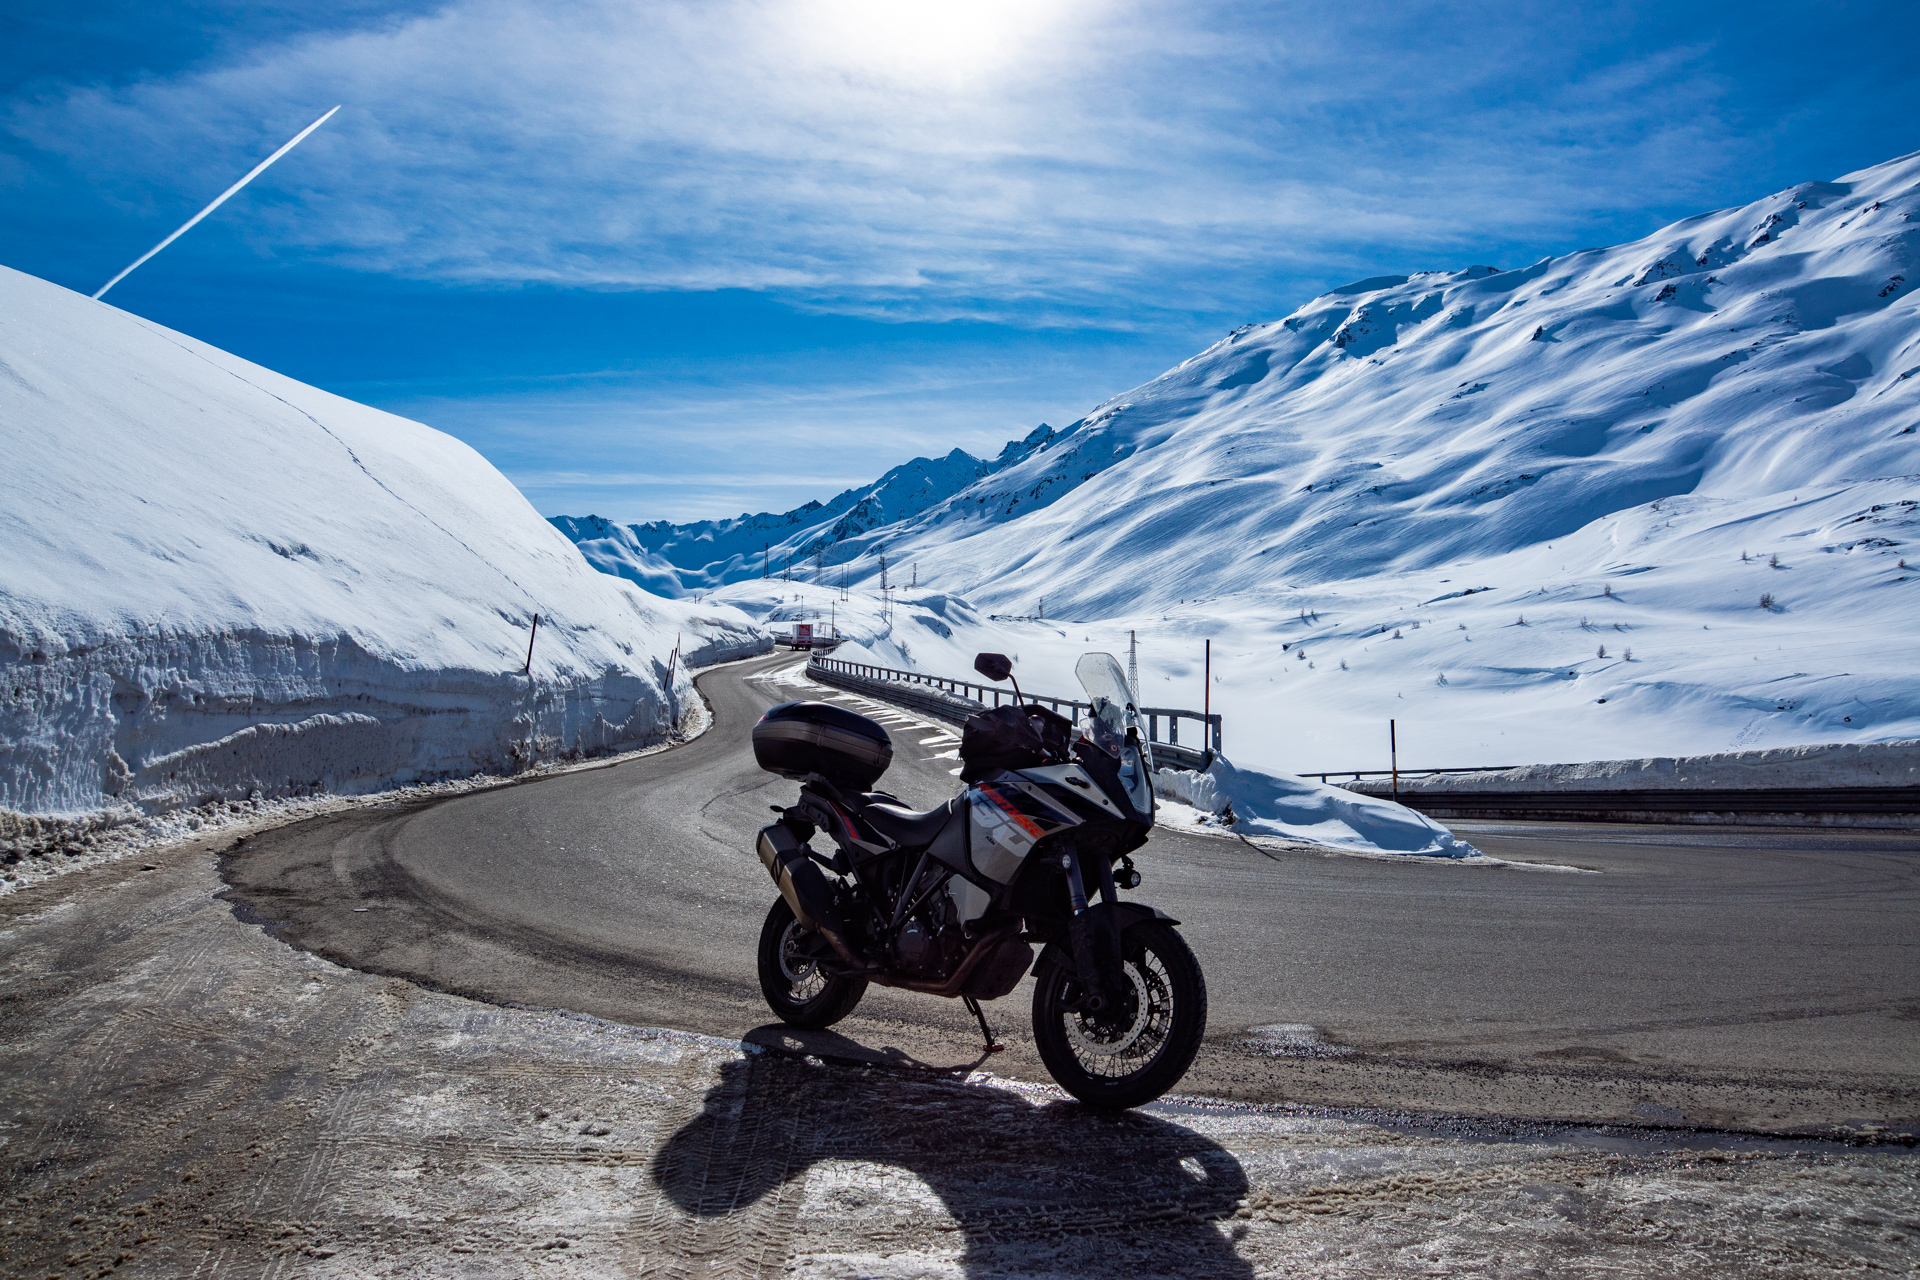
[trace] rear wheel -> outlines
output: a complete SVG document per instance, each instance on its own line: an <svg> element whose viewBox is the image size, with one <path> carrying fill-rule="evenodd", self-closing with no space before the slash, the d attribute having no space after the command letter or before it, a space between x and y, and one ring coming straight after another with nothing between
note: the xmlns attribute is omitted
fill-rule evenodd
<svg viewBox="0 0 1920 1280"><path fill-rule="evenodd" d="M763 926L758 949L758 973L764 996L775 1015L789 1025L811 1029L825 1028L844 1018L857 1006L868 984L866 979L827 975L821 968L822 960L830 960L834 954L818 934L801 927L784 897L775 900Z"/></svg>
<svg viewBox="0 0 1920 1280"><path fill-rule="evenodd" d="M1117 1005L1093 1014L1071 1008L1083 992L1070 960L1050 966L1036 984L1032 1014L1037 1048L1049 1072L1071 1095L1092 1106L1119 1109L1141 1105L1163 1095L1183 1077L1196 1055L1205 1028L1207 999L1203 975L1189 948L1172 926L1160 920L1144 920L1123 931L1123 970L1128 989Z"/></svg>

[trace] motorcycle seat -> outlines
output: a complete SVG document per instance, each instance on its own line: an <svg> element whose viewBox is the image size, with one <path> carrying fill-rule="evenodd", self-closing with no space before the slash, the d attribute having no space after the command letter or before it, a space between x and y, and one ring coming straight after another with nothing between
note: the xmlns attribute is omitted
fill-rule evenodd
<svg viewBox="0 0 1920 1280"><path fill-rule="evenodd" d="M861 810L860 817L899 846L910 847L930 844L948 822L951 812L951 803L945 804L927 812L913 812L904 807L884 803L870 805Z"/></svg>

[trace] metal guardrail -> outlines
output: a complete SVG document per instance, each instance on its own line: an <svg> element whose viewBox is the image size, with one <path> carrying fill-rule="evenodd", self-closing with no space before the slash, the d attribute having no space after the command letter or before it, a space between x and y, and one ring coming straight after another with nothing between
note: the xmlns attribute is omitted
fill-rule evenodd
<svg viewBox="0 0 1920 1280"><path fill-rule="evenodd" d="M1296 776L1316 778L1325 783L1334 776L1359 780L1364 777L1381 777L1394 776L1409 778L1445 774L1455 774L1505 771L1523 766L1473 766L1418 769L1337 770L1302 773Z"/></svg>
<svg viewBox="0 0 1920 1280"><path fill-rule="evenodd" d="M837 687L850 687L843 681L858 680L882 690L896 686L889 699L958 723L974 711L1013 702L1011 689L958 679L819 657L816 653L808 664L809 676ZM1223 718L1220 713L1205 714L1185 709L1148 707L1139 710L1147 718L1150 749L1157 765L1172 763L1184 768L1205 769L1220 750ZM1087 702L1026 693L1024 702L1043 705L1074 720L1089 707ZM1192 720L1199 729L1202 746L1184 746L1179 741L1179 721ZM941 701L908 700L907 695L922 692L944 695ZM1167 722L1168 738L1162 742L1159 733L1162 719Z"/></svg>
<svg viewBox="0 0 1920 1280"><path fill-rule="evenodd" d="M1393 799L1441 821L1555 821L1872 827L1906 829L1920 828L1920 787L1716 790L1699 789L1590 791L1454 792L1402 791Z"/></svg>

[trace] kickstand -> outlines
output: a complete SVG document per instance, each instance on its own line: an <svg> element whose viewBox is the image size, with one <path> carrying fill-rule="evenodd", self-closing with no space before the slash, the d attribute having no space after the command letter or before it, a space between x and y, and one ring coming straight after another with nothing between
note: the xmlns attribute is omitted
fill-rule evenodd
<svg viewBox="0 0 1920 1280"><path fill-rule="evenodd" d="M970 996L965 996L962 1001L977 1020L985 1041L985 1052L989 1054L1003 1050L1006 1046L997 1039L986 1018L978 1000Z"/></svg>

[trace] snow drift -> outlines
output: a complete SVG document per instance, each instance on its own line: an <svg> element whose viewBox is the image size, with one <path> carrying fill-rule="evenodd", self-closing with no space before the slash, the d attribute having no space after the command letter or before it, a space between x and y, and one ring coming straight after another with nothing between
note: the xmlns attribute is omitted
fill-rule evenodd
<svg viewBox="0 0 1920 1280"><path fill-rule="evenodd" d="M0 267L0 655L0 810L32 815L144 814L218 798L368 791L656 741L672 732L690 694L686 666L764 649L766 637L739 611L659 600L596 571L474 450L435 430L328 394L46 282ZM534 614L540 619L529 675L523 675Z"/></svg>
<svg viewBox="0 0 1920 1280"><path fill-rule="evenodd" d="M1389 799L1349 791L1311 780L1240 769L1221 756L1204 772L1162 768L1154 774L1155 793L1210 815L1233 815L1231 830L1237 834L1264 835L1304 841L1340 849L1463 858L1475 856L1479 851L1427 816Z"/></svg>
<svg viewBox="0 0 1920 1280"><path fill-rule="evenodd" d="M1198 706L1202 640L1214 640L1214 706L1228 715L1228 749L1242 765L1290 772L1386 767L1388 719L1398 720L1402 765L1433 767L1706 754L1817 742L1882 742L1920 737L1920 691L1910 659L1920 640L1920 154L1675 224L1634 243L1551 258L1514 271L1485 266L1369 279L1326 294L1276 322L1246 327L921 511L794 559L796 577L873 583L882 546L892 564L916 561L922 584L981 623L949 644L908 609L870 641L871 661L962 674L975 647L1023 654L1025 680L1061 688L1085 643L1119 652L1137 632L1146 702Z"/></svg>

